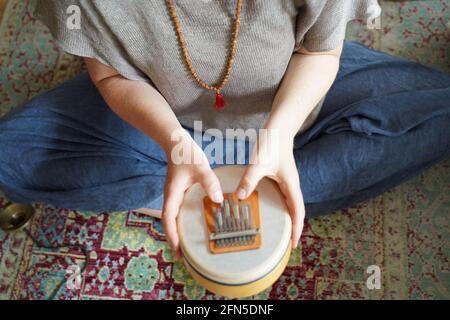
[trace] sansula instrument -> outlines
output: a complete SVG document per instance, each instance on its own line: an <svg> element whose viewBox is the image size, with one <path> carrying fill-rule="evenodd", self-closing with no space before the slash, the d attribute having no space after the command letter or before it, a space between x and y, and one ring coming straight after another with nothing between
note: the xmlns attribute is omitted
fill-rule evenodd
<svg viewBox="0 0 450 320"><path fill-rule="evenodd" d="M180 244L186 268L197 282L213 293L230 298L242 298L255 295L270 287L282 274L289 260L291 249L291 220L284 200L276 184L268 179L263 179L259 184L254 193L247 199L240 201L233 192L244 172L245 166L226 166L215 170L223 188L225 201L222 205L215 204L211 202L200 185L196 184L187 191L178 219L178 227L180 238Z"/></svg>

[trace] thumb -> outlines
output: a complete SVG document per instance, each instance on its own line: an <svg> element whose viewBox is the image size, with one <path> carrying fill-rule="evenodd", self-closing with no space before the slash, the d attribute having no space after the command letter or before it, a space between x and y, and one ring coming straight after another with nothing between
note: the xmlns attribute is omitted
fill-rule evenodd
<svg viewBox="0 0 450 320"><path fill-rule="evenodd" d="M260 181L264 176L263 170L259 166L255 165L249 165L245 171L243 176L241 179L236 192L238 198L242 200L248 198L254 191L256 187Z"/></svg>
<svg viewBox="0 0 450 320"><path fill-rule="evenodd" d="M224 201L223 194L220 183L215 173L211 170L206 171L200 175L199 181L200 183L211 200L216 203L221 203Z"/></svg>

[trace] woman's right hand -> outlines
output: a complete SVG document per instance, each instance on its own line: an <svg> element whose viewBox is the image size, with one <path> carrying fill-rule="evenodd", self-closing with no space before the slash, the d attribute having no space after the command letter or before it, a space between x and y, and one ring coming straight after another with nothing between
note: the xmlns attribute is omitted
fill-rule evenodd
<svg viewBox="0 0 450 320"><path fill-rule="evenodd" d="M171 146L171 150L166 150L168 165L168 169L164 193L164 203L162 213L163 226L170 245L173 250L175 259L181 258L181 251L179 245L179 239L176 220L187 189L199 182L213 202L222 203L224 199L222 190L218 178L211 168L207 158L202 149L195 143L191 137L184 136L182 140L174 147L184 150L190 150L190 157L184 157L183 161L173 158L180 156Z"/></svg>

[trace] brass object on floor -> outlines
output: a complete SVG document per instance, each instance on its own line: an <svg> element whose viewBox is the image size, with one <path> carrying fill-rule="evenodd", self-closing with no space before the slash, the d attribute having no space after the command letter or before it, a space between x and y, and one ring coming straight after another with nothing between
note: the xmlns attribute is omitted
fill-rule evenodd
<svg viewBox="0 0 450 320"><path fill-rule="evenodd" d="M0 229L7 231L15 231L20 229L26 226L27 224L32 218L34 214L34 210L33 206L29 205L21 204L9 204L6 208L2 210L0 208Z"/></svg>

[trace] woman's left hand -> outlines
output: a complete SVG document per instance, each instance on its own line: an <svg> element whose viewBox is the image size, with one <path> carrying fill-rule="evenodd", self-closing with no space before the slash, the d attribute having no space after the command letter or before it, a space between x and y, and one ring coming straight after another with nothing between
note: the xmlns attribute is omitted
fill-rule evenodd
<svg viewBox="0 0 450 320"><path fill-rule="evenodd" d="M247 168L236 191L238 198L243 199L247 198L255 189L261 179L267 177L277 182L280 189L285 198L292 220L292 245L295 249L298 245L303 228L305 215L305 211L302 192L301 192L299 175L293 153L293 139L280 139L278 136L277 139L261 139L258 143L258 148L255 147L250 164Z"/></svg>

